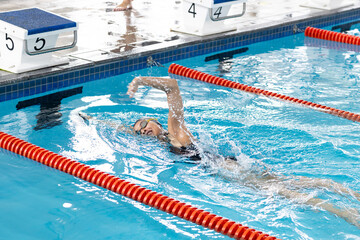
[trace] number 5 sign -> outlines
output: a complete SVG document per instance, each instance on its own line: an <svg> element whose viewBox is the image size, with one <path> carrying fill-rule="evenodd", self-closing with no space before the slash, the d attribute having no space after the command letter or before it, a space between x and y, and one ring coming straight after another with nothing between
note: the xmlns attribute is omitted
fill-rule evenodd
<svg viewBox="0 0 360 240"><path fill-rule="evenodd" d="M14 40L13 42L12 38L9 37L7 33L6 32L5 37L6 46L9 51L13 51L14 49Z"/></svg>

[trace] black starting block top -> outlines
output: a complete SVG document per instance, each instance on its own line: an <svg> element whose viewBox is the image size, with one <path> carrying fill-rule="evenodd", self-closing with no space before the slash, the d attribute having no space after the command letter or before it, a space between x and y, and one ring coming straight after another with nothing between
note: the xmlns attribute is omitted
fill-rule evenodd
<svg viewBox="0 0 360 240"><path fill-rule="evenodd" d="M31 9L26 9L14 11L0 13L0 20L11 24L24 29L28 31L28 35L32 35L40 33L50 32L52 31L76 27L77 23L67 19L51 13L45 11L37 8L29 8Z"/></svg>

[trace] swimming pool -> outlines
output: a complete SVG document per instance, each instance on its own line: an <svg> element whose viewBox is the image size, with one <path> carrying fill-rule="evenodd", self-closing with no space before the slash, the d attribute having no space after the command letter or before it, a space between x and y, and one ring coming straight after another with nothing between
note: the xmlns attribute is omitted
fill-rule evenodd
<svg viewBox="0 0 360 240"><path fill-rule="evenodd" d="M127 85L136 75L167 76L167 68L155 67L68 88L60 93L52 92L24 99L13 100L1 103L0 120L3 131L50 150L148 188L220 215L283 239L359 239L360 229L325 211L291 201L278 195L275 188L263 191L243 183L246 175L222 170L215 164L207 164L205 157L202 164L192 164L182 157L168 151L167 146L155 140L119 133L105 125L84 122L77 114L80 110L101 119L121 123L131 124L141 116L154 116L166 126L167 110L166 97L162 92L142 87L132 100L125 95ZM265 168L274 173L287 176L303 176L330 179L342 183L359 192L359 127L357 123L293 104L241 92L192 80L178 80L184 102L186 124L197 138L200 147L215 154L235 156L246 170L261 171ZM30 238L37 239L189 239L226 238L218 234L110 192L2 150L0 165L0 208L5 218L0 218L2 237L6 239ZM249 45L247 51L220 63L216 60L204 62L210 54L176 62L182 65L249 85L357 113L360 109L358 98L359 60L357 52L304 45L304 35L298 35ZM354 198L341 196L322 189L308 189L304 191L343 207L359 209L359 203Z"/></svg>

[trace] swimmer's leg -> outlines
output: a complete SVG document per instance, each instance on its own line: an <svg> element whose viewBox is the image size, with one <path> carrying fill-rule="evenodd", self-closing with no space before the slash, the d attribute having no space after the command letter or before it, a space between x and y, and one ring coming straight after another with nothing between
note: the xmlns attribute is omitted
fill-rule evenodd
<svg viewBox="0 0 360 240"><path fill-rule="evenodd" d="M336 193L341 194L348 194L354 197L359 201L360 201L360 193L348 188L341 184L329 179L310 178L308 177L301 176L294 179L288 179L287 182L291 184L291 186L299 187L304 188L325 188L330 189Z"/></svg>
<svg viewBox="0 0 360 240"><path fill-rule="evenodd" d="M355 209L342 209L338 208L322 199L312 197L311 195L304 193L302 193L287 189L285 187L281 187L281 188L278 193L283 196L289 199L293 200L309 205L317 207L319 207L342 218L348 222L360 228L360 213Z"/></svg>

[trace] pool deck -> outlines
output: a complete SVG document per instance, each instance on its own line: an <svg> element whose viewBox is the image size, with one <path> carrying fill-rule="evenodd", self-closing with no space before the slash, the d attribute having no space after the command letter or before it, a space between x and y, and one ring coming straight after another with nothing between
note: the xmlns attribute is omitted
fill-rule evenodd
<svg viewBox="0 0 360 240"><path fill-rule="evenodd" d="M307 1L287 0L270 0L248 1L245 16L227 21L237 27L235 31L202 37L170 31L180 21L178 11L181 7L181 0L134 0L133 9L122 12L115 12L111 11L119 2L91 0L80 0L76 1L62 0L47 1L43 0L23 0L18 3L10 0L2 0L1 5L1 11L8 11L36 7L55 13L75 21L79 24L77 47L67 50L59 51L54 55L67 56L70 60L69 64L18 74L0 71L0 86L28 79L61 71L81 68L85 66L109 61L113 59L126 58L133 56L145 55L150 52L159 51L184 45L188 45L199 42L203 42L232 34L238 34L251 31L256 31L261 29L309 18L328 15L338 12L346 11L350 9L360 9L360 1L343 1L345 7L331 10L304 7L299 5ZM231 9L232 13L242 12L242 4L238 4ZM71 41L69 37L62 40Z"/></svg>

